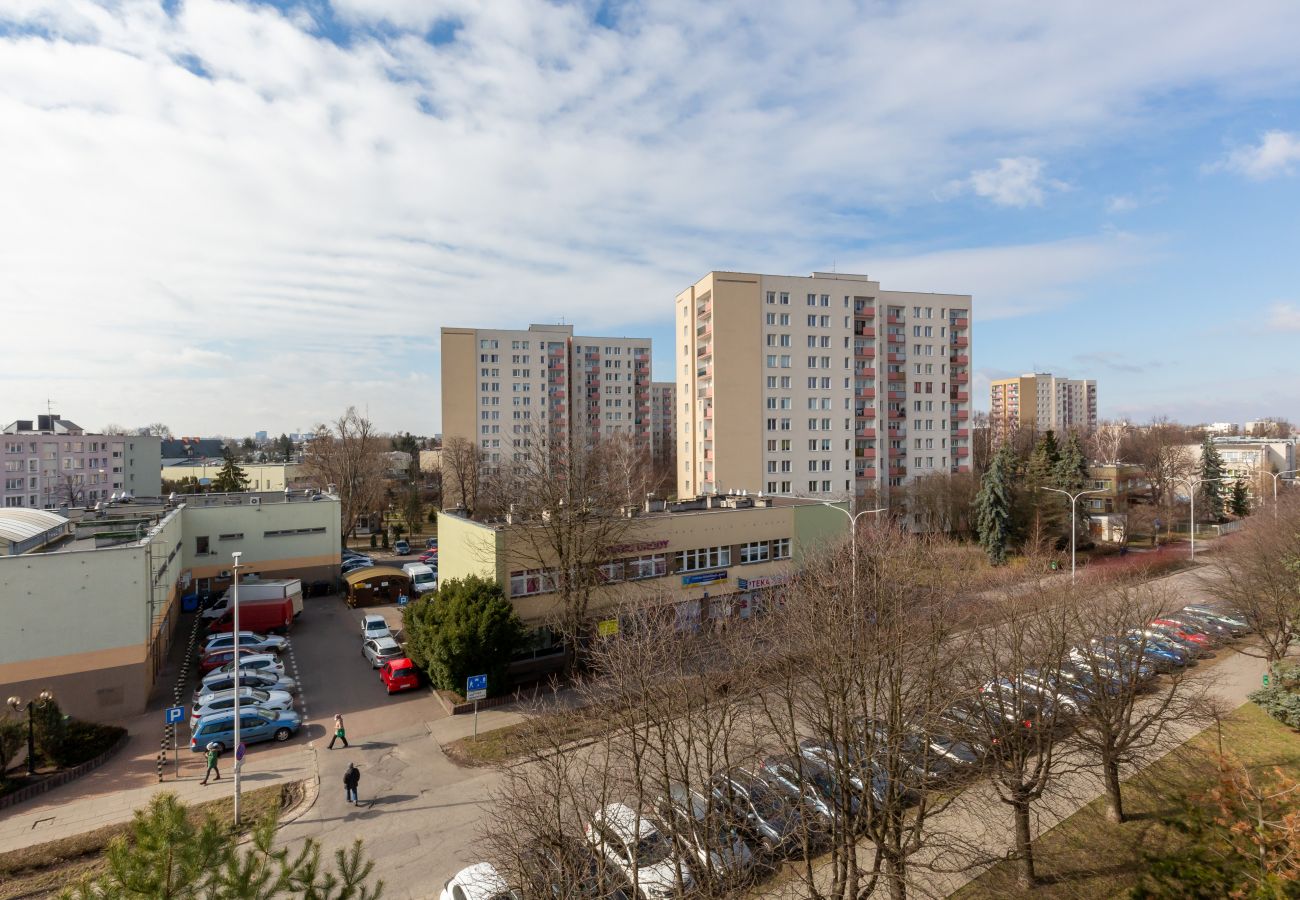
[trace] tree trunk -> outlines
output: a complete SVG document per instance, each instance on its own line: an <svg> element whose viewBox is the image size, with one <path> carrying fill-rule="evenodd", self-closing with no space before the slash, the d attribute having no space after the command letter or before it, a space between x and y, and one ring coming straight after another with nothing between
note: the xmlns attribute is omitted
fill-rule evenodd
<svg viewBox="0 0 1300 900"><path fill-rule="evenodd" d="M1120 775L1118 762L1111 759L1103 760L1103 773L1107 802L1107 819L1113 823L1121 823L1125 821Z"/></svg>
<svg viewBox="0 0 1300 900"><path fill-rule="evenodd" d="M906 900L907 895L906 884L906 864L904 860L896 858L890 854L885 856L885 871L888 884L889 896L892 900Z"/></svg>
<svg viewBox="0 0 1300 900"><path fill-rule="evenodd" d="M1028 799L1021 799L1012 803L1015 821L1016 853L1019 863L1018 881L1021 888L1027 890L1032 888L1036 881L1031 834L1030 817L1030 805Z"/></svg>

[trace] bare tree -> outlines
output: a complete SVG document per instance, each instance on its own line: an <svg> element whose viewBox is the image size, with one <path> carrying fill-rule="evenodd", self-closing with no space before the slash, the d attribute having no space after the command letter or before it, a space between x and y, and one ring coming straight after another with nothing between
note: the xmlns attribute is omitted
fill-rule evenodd
<svg viewBox="0 0 1300 900"><path fill-rule="evenodd" d="M662 485L661 474L656 472L650 452L644 441L627 434L618 434L603 439L601 450L608 468L607 474L611 494L621 494L621 505L627 507L639 506L649 494L658 493Z"/></svg>
<svg viewBox="0 0 1300 900"><path fill-rule="evenodd" d="M972 528L971 518L974 498L979 488L978 480L970 473L923 475L908 485L906 491L908 511L914 516L920 515L918 526L921 531L961 534L969 534Z"/></svg>
<svg viewBox="0 0 1300 900"><path fill-rule="evenodd" d="M345 413L330 426L319 425L308 441L304 456L304 472L322 490L333 484L339 498L343 540L353 535L361 518L374 513L381 508L386 486L385 473L388 466L384 455L389 441L376 432L371 422L350 406Z"/></svg>
<svg viewBox="0 0 1300 900"><path fill-rule="evenodd" d="M138 430L139 434L147 436L155 436L167 440L171 440L173 436L171 429L164 423L156 422L142 427Z"/></svg>
<svg viewBox="0 0 1300 900"><path fill-rule="evenodd" d="M106 435L111 435L115 436L128 434L128 429L123 425L116 423L110 423L105 425L100 429L100 433Z"/></svg>
<svg viewBox="0 0 1300 900"><path fill-rule="evenodd" d="M1122 459L1121 452L1130 429L1128 423L1121 421L1102 421L1088 437L1087 448L1093 462L1102 465L1119 465Z"/></svg>
<svg viewBox="0 0 1300 900"><path fill-rule="evenodd" d="M1148 623L1177 607L1169 593L1155 582L1105 585L1095 597L1084 593L1068 606L1069 626L1079 646L1098 650L1078 655L1076 669L1066 671L1054 687L1079 705L1074 723L1076 744L1101 770L1110 822L1125 822L1121 776L1121 769L1162 749L1171 749L1209 721L1204 679L1195 678L1191 666L1161 666L1170 670L1168 676L1153 684L1143 673L1151 640L1144 632Z"/></svg>
<svg viewBox="0 0 1300 900"><path fill-rule="evenodd" d="M1258 516L1243 520L1240 531L1230 536L1212 558L1209 576L1206 580L1207 589L1236 613L1253 629L1255 646L1248 642L1241 647L1242 652L1262 656L1270 665L1282 659L1300 635L1300 501L1289 497L1279 500L1276 517Z"/></svg>
<svg viewBox="0 0 1300 900"><path fill-rule="evenodd" d="M47 484L46 489L47 501L56 504L65 504L71 507L79 506L83 503L86 495L85 488L85 474L63 471L58 474L53 484Z"/></svg>
<svg viewBox="0 0 1300 900"><path fill-rule="evenodd" d="M1187 428L1163 418L1158 418L1145 426L1133 429L1126 435L1121 452L1124 459L1140 467L1144 479L1149 487L1151 501L1154 505L1171 507L1175 501L1175 489L1179 481L1191 475L1194 469L1194 460L1187 446L1195 441ZM1172 524L1172 509L1168 509L1165 519L1168 526Z"/></svg>
<svg viewBox="0 0 1300 900"><path fill-rule="evenodd" d="M448 439L443 445L441 457L444 501L446 505L464 507L468 516L473 517L478 510L481 480L483 475L483 461L481 453L473 441L456 435Z"/></svg>

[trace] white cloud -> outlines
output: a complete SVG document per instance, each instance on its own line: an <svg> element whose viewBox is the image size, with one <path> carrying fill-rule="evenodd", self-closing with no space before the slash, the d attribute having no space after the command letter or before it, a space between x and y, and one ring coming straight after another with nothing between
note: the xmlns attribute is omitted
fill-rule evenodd
<svg viewBox="0 0 1300 900"><path fill-rule="evenodd" d="M305 3L290 11L224 0L186 0L171 17L156 0L19 0L0 6L0 196L15 215L0 216L0 296L6 333L21 335L0 354L0 380L16 417L53 396L74 420L169 421L175 430L237 432L295 419L305 427L356 402L386 428L436 428L437 378L419 399L391 390L393 382L434 369L439 326L476 323L517 324L563 316L587 329L637 334L671 321L670 298L708 268L769 270L877 235L874 211L929 203L929 189L1001 160L1053 160L1137 129L1149 104L1184 86L1217 85L1239 97L1300 85L1292 35L1300 29L1300 8L1288 0L1264 0L1240 10L1157 0L1108 15L1090 3L1017 0L978 9L917 3L877 13L830 1L693 4L680 0L618 6L612 28L588 22L589 5L529 0L337 0L336 13L361 27L340 45L319 36ZM978 308L1005 314L1060 301L1091 274L1084 261L1117 266L1133 251L1112 241L1083 241L1020 247L929 255L929 269L889 260L899 288L933 284L979 295ZM1054 187L1040 169L1017 185L998 165L984 185L989 199L1031 202ZM429 26L456 21L455 41L434 45L423 39ZM190 346L192 365L154 366Z"/></svg>
<svg viewBox="0 0 1300 900"><path fill-rule="evenodd" d="M1063 190L1069 187L1065 183L1046 178L1044 174L1044 162L1034 157L999 158L996 168L975 170L964 184L977 195L988 199L997 205L1015 207L1042 206L1047 190Z"/></svg>
<svg viewBox="0 0 1300 900"><path fill-rule="evenodd" d="M1108 213L1115 215L1127 213L1137 209L1140 204L1136 198L1128 195L1117 195L1107 198L1106 205L1106 209Z"/></svg>
<svg viewBox="0 0 1300 900"><path fill-rule="evenodd" d="M1236 148L1211 168L1229 170L1256 180L1264 180L1281 175L1292 175L1300 165L1300 134L1271 129L1262 135L1258 144Z"/></svg>
<svg viewBox="0 0 1300 900"><path fill-rule="evenodd" d="M1272 331L1300 332L1300 307L1293 303L1280 302L1272 305L1269 310L1267 328Z"/></svg>

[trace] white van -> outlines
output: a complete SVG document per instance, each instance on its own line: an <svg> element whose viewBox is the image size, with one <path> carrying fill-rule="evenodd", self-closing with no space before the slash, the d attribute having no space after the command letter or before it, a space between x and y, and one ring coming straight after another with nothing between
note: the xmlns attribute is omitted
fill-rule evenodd
<svg viewBox="0 0 1300 900"><path fill-rule="evenodd" d="M408 563L403 566L403 572L412 580L412 588L416 595L437 590L437 574L431 566L418 563Z"/></svg>

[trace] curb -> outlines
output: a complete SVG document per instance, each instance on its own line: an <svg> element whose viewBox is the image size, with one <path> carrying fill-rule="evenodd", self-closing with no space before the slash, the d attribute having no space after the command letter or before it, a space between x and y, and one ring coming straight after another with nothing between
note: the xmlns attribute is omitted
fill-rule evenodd
<svg viewBox="0 0 1300 900"><path fill-rule="evenodd" d="M26 787L0 798L0 810L9 808L45 793L52 789L77 779L102 765L117 753L129 741L130 735L124 732L115 744L95 757L72 768L59 772L40 782Z"/></svg>
<svg viewBox="0 0 1300 900"><path fill-rule="evenodd" d="M313 807L319 795L320 782L317 753L314 748L312 754L316 771L312 776L302 779L303 789L303 797L301 801L288 811L288 813L277 821L277 830L296 821L308 813Z"/></svg>

